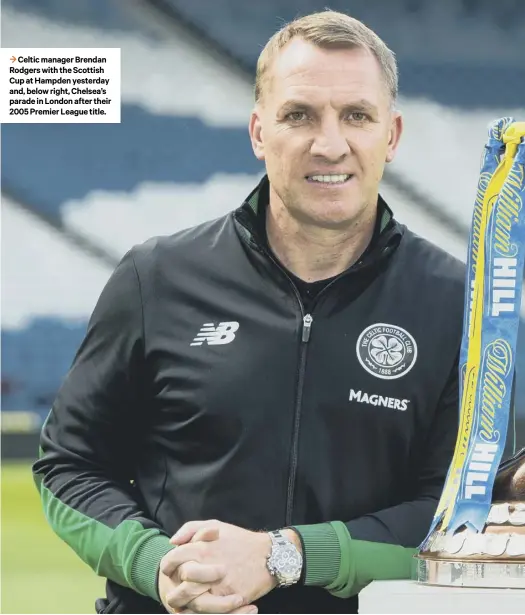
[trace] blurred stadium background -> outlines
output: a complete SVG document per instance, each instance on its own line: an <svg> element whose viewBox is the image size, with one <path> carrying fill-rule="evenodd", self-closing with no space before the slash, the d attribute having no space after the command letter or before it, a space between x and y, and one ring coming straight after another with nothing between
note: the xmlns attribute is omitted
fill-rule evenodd
<svg viewBox="0 0 525 615"><path fill-rule="evenodd" d="M120 47L122 51L122 124L11 124L2 126L2 514L2 613L90 613L103 585L47 528L30 477L30 461L36 456L38 432L85 331L87 320L102 288L120 257L134 244L157 234L168 234L227 212L241 202L261 176L262 167L252 154L247 131L256 58L269 36L287 19L328 6L355 16L374 29L397 54L400 70L400 106L406 118L406 130L397 161L387 169L382 193L400 220L460 258L464 257L487 123L506 114L525 120L525 3L521 0L406 0L324 0L190 0L2 0L2 47ZM525 445L525 324L520 333L516 403L518 446Z"/></svg>

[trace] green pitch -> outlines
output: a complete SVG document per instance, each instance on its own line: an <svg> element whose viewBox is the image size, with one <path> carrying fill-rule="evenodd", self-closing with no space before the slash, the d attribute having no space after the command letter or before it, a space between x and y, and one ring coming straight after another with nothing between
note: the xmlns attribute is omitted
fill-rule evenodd
<svg viewBox="0 0 525 615"><path fill-rule="evenodd" d="M98 577L75 555L73 551L54 534L48 525L41 509L38 493L33 483L29 463L19 464L4 462L2 466L1 475L2 514L1 521L1 613L68 613L72 614L95 613L94 604L96 598L104 595L104 580Z"/></svg>

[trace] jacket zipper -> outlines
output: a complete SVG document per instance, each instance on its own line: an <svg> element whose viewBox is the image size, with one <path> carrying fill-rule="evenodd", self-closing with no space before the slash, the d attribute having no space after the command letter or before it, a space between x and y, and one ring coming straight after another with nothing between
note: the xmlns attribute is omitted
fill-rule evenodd
<svg viewBox="0 0 525 615"><path fill-rule="evenodd" d="M303 319L300 352L298 377L297 384L296 401L294 411L294 421L292 437L292 443L289 470L285 523L291 526L292 520L295 486L298 462L299 433L303 392L307 350L307 345L310 338L311 330L313 322L313 318L311 314L304 314L304 310L301 302L300 302Z"/></svg>
<svg viewBox="0 0 525 615"><path fill-rule="evenodd" d="M309 341L311 329L313 322L313 318L310 314L306 314L303 319L302 338L302 342L308 343L307 342Z"/></svg>

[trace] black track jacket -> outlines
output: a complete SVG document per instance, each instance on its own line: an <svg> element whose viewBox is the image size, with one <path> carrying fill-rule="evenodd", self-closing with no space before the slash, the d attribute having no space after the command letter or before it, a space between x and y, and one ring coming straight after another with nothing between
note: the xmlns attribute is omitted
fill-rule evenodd
<svg viewBox="0 0 525 615"><path fill-rule="evenodd" d="M275 590L259 601L260 613L356 613L358 590L374 579L411 577L414 551L429 529L451 458L458 429L458 359L463 317L465 265L396 222L386 207L381 233L364 257L320 292L308 315L289 276L267 249L256 227L259 186L239 209L215 221L134 247L123 259L105 287L89 323L88 331L42 431L40 457L33 467L46 515L54 531L98 574L108 579L105 612L162 613L156 586L160 558L172 548L167 540L184 522L214 518L257 531L294 526L301 535L306 565L300 585Z"/></svg>

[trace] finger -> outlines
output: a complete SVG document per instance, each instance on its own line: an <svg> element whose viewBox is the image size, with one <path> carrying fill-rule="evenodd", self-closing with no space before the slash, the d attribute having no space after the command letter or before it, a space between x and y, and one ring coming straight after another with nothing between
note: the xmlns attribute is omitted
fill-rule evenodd
<svg viewBox="0 0 525 615"><path fill-rule="evenodd" d="M213 564L201 564L193 561L189 561L181 565L178 569L178 575L181 582L202 583L215 583L222 580L227 575L224 566Z"/></svg>
<svg viewBox="0 0 525 615"><path fill-rule="evenodd" d="M199 562L202 556L202 543L196 543L194 544L182 545L170 551L163 557L160 568L160 572L165 575L170 577L174 574L178 567L184 563L191 561Z"/></svg>
<svg viewBox="0 0 525 615"><path fill-rule="evenodd" d="M167 604L177 612L187 607L192 600L197 599L203 594L207 593L211 587L211 585L197 583L183 582L177 586L177 588L167 594L166 599Z"/></svg>
<svg viewBox="0 0 525 615"><path fill-rule="evenodd" d="M170 542L173 544L184 544L190 541L198 530L205 525L206 521L193 521L186 523L179 528L175 534L171 537Z"/></svg>
<svg viewBox="0 0 525 615"><path fill-rule="evenodd" d="M240 608L244 601L243 597L235 594L231 594L227 596L220 596L211 594L207 592L201 595L197 598L191 601L185 605L187 609L196 613L212 613L216 614L223 613L229 613L236 609Z"/></svg>
<svg viewBox="0 0 525 615"><path fill-rule="evenodd" d="M193 537L197 531L203 527L216 527L218 522L215 520L209 520L205 521L191 521L186 523L174 534L170 540L171 544L184 544L190 541Z"/></svg>
<svg viewBox="0 0 525 615"><path fill-rule="evenodd" d="M191 542L199 542L197 541L211 542L218 539L220 531L219 528L211 527L205 527L198 530L195 534L191 540Z"/></svg>

